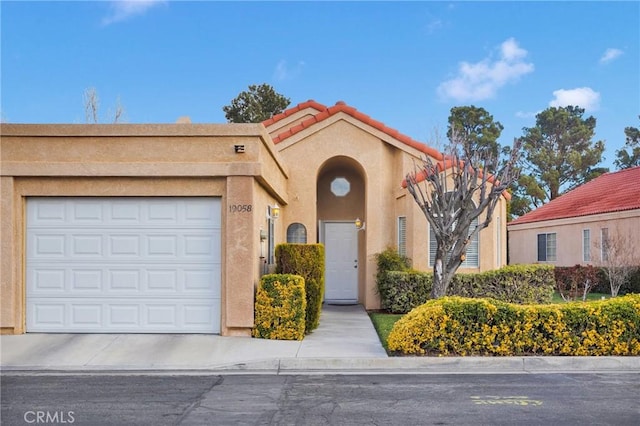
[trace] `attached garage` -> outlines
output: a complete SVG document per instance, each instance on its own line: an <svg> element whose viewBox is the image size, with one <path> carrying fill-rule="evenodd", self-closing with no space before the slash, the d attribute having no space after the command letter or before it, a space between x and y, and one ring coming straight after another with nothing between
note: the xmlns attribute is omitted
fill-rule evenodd
<svg viewBox="0 0 640 426"><path fill-rule="evenodd" d="M29 197L26 201L26 332L141 333L221 333L221 201L219 197Z"/></svg>

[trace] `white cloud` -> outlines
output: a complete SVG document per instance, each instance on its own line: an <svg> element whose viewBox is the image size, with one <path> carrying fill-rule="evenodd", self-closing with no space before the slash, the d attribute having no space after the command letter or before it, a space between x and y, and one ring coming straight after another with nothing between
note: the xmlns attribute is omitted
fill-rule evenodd
<svg viewBox="0 0 640 426"><path fill-rule="evenodd" d="M110 13L102 20L102 24L105 26L115 23L124 21L135 16L142 15L155 6L166 3L166 0L118 0L110 2Z"/></svg>
<svg viewBox="0 0 640 426"><path fill-rule="evenodd" d="M615 48L608 48L604 53L599 62L603 64L606 63L610 62L616 59L624 53L622 50Z"/></svg>
<svg viewBox="0 0 640 426"><path fill-rule="evenodd" d="M285 80L289 80L294 78L300 75L305 65L305 61L299 61L294 67L290 68L288 65L286 60L281 60L276 66L274 73L274 79L281 81Z"/></svg>
<svg viewBox="0 0 640 426"><path fill-rule="evenodd" d="M435 32L443 28L444 26L444 22L440 19L434 18L427 23L427 30L430 34Z"/></svg>
<svg viewBox="0 0 640 426"><path fill-rule="evenodd" d="M520 47L514 38L509 38L501 44L499 50L499 57L496 61L488 57L476 63L461 62L459 68L457 76L440 84L437 90L441 98L452 99L459 101L478 101L494 97L499 89L509 83L518 81L520 77L534 71L534 65L526 61L528 52Z"/></svg>
<svg viewBox="0 0 640 426"><path fill-rule="evenodd" d="M517 111L514 115L518 118L531 118L535 117L538 113L539 112L529 112Z"/></svg>
<svg viewBox="0 0 640 426"><path fill-rule="evenodd" d="M560 89L553 92L555 98L549 102L549 106L556 107L577 106L586 110L589 111L597 110L599 108L600 98L600 93L595 91L588 87L580 87L582 88L568 89Z"/></svg>

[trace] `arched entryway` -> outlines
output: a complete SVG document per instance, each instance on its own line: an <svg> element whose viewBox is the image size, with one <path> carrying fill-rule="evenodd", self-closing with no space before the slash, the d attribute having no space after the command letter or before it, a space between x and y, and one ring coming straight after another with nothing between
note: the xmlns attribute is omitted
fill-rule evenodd
<svg viewBox="0 0 640 426"><path fill-rule="evenodd" d="M357 303L362 299L365 261L364 257L366 240L364 237L366 230L365 191L365 175L362 166L354 159L342 155L326 161L319 170L317 182L317 214L320 240L325 246L326 261L325 278L325 302L330 303ZM358 218L363 225L360 229L355 225Z"/></svg>

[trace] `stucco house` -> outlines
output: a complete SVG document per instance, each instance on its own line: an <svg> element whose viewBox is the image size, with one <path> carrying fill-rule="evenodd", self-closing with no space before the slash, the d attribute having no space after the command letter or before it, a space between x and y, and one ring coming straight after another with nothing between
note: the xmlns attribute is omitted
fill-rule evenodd
<svg viewBox="0 0 640 426"><path fill-rule="evenodd" d="M509 263L549 263L557 266L590 265L597 265L606 259L606 241L622 234L635 247L636 261L640 265L640 184L640 167L628 169L604 174L574 189L508 224L509 246Z"/></svg>
<svg viewBox="0 0 640 426"><path fill-rule="evenodd" d="M411 258L416 269L430 269L430 238L425 217L400 183L424 155L439 159L442 154L340 102L330 107L308 100L260 124L159 124L65 125L1 124L1 202L0 289L2 293L0 323L2 333L49 332L216 333L249 337L253 325L254 289L261 275L273 269L275 245L282 242L324 243L326 252L326 302L359 303L369 310L380 306L375 286L375 254L392 245ZM501 199L491 223L471 245L462 271L475 272L498 268L506 263L506 199Z"/></svg>

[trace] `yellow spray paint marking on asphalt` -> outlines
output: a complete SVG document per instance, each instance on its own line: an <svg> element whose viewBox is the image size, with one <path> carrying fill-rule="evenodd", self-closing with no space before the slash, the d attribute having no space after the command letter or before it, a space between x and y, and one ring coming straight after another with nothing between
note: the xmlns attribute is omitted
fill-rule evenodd
<svg viewBox="0 0 640 426"><path fill-rule="evenodd" d="M542 401L531 399L526 396L509 396L505 397L497 396L470 396L471 399L475 405L506 405L529 406L540 406L544 403Z"/></svg>

